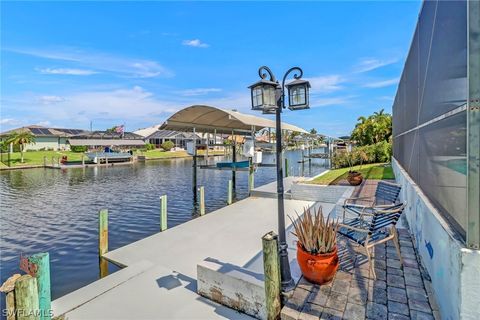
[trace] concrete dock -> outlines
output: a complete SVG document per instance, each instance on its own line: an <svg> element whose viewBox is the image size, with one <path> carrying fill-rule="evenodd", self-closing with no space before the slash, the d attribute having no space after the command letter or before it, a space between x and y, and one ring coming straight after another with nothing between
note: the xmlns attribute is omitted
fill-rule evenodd
<svg viewBox="0 0 480 320"><path fill-rule="evenodd" d="M270 193L275 190L274 183L260 188L259 193L264 196L253 196L180 225L107 253L105 257L112 262L125 267L121 270L52 302L54 316L64 315L67 319L193 319L210 319L215 318L246 319L248 316L204 298L197 294L197 265L206 259L211 259L221 264L239 266L245 269L254 277L263 281L262 236L268 232L277 230L277 201ZM311 201L289 199L284 201L286 215L303 212L304 208L322 204L324 214L335 208L335 203L322 203ZM288 230L289 254L293 276L297 279L301 276L295 259L294 239ZM286 216L286 225L291 228L291 221ZM289 178L287 185L291 185L294 178Z"/></svg>

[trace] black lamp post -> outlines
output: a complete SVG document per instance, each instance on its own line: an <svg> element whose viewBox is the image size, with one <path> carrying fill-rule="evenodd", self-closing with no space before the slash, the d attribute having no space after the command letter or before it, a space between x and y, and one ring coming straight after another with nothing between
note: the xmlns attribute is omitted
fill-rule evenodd
<svg viewBox="0 0 480 320"><path fill-rule="evenodd" d="M285 225L284 200L283 174L282 165L282 145L281 122L281 113L285 106L285 86L288 90L289 104L289 110L309 109L309 90L310 86L309 82L301 79L303 72L299 67L294 67L288 70L283 77L281 86L270 69L266 66L261 66L258 72L261 80L249 87L251 90L252 110L261 110L265 114L276 114L276 156L277 178L278 219L279 249L281 275L282 291L287 292L293 289L295 285L291 276L287 249ZM299 72L293 75L295 80L285 85L286 78L293 71ZM269 80L267 80L267 74L268 72Z"/></svg>

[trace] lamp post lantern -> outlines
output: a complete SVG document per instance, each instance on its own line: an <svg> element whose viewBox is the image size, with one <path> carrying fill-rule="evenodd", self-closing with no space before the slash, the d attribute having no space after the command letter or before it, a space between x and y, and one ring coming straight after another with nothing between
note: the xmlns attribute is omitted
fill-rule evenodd
<svg viewBox="0 0 480 320"><path fill-rule="evenodd" d="M265 114L276 114L276 157L277 179L278 222L279 250L282 291L287 292L294 289L295 285L291 275L288 257L285 226L284 199L283 173L282 164L282 140L281 117L282 109L285 109L285 87L288 91L288 102L290 110L309 109L309 92L310 84L307 80L302 80L303 72L299 67L290 68L284 75L281 84L276 79L271 70L266 66L261 66L258 71L261 80L250 86L252 103L252 110L260 110ZM295 72L293 76L295 80L285 85L286 78L293 72Z"/></svg>

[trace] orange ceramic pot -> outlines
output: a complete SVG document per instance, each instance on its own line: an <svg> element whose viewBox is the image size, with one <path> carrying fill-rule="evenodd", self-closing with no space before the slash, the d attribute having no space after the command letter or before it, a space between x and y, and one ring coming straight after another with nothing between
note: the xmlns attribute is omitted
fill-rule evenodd
<svg viewBox="0 0 480 320"><path fill-rule="evenodd" d="M363 178L360 172L351 171L353 172L348 172L347 179L350 185L355 186L362 184Z"/></svg>
<svg viewBox="0 0 480 320"><path fill-rule="evenodd" d="M320 284L324 284L330 282L333 278L338 268L339 264L339 260L337 252L337 246L332 253L314 255L309 253L305 251L299 243L297 243L297 259L301 270L304 277L309 281L313 283Z"/></svg>

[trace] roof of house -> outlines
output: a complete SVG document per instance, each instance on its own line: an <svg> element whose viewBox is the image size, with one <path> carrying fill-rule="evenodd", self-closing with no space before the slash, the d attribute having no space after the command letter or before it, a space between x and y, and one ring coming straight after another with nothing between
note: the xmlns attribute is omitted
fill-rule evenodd
<svg viewBox="0 0 480 320"><path fill-rule="evenodd" d="M70 145L75 146L141 146L146 145L144 141L140 139L82 139L72 138L68 140Z"/></svg>
<svg viewBox="0 0 480 320"><path fill-rule="evenodd" d="M112 139L135 140L143 140L144 138L143 136L130 132L119 133L110 131L95 131L91 132L89 131L85 131L80 134L73 136L68 140L77 139Z"/></svg>
<svg viewBox="0 0 480 320"><path fill-rule="evenodd" d="M178 139L176 138L191 140L196 139L194 138L198 139L201 137L197 134L196 134L189 132L182 132L170 130L157 130L145 138L146 139Z"/></svg>
<svg viewBox="0 0 480 320"><path fill-rule="evenodd" d="M161 125L160 124L149 127L140 129L134 131L134 133L144 137L145 138L151 135L157 131Z"/></svg>
<svg viewBox="0 0 480 320"><path fill-rule="evenodd" d="M79 129L54 128L50 128L42 126L36 125L32 125L19 128L6 131L0 134L0 136L6 136L15 133L29 132L36 137L49 137L53 136L60 137L69 137L80 134L86 132L85 130Z"/></svg>
<svg viewBox="0 0 480 320"><path fill-rule="evenodd" d="M201 105L194 105L178 111L164 122L159 129L185 131L195 128L199 131L206 132L230 133L234 130L247 132L251 132L253 128L257 131L267 127L275 128L275 121L270 119L260 117L248 114L244 114L236 111L222 109L211 106ZM299 127L282 122L282 129L296 132L307 133L307 131Z"/></svg>

